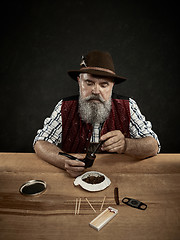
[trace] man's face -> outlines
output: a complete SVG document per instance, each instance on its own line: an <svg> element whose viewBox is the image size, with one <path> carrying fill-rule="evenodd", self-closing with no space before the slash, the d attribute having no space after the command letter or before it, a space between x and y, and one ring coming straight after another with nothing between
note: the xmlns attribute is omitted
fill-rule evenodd
<svg viewBox="0 0 180 240"><path fill-rule="evenodd" d="M84 73L82 73L78 79L80 91L80 95L82 99L92 95L95 95L100 97L105 101L109 100L112 94L112 90L114 85L114 83L111 78L107 78L96 76L90 74ZM90 101L99 102L99 100L93 100L93 99Z"/></svg>
<svg viewBox="0 0 180 240"><path fill-rule="evenodd" d="M111 101L112 89L114 84L110 78L95 77L94 75L83 73L85 74L80 74L80 77L78 78L80 94L79 103L79 112L82 119L84 121L93 125L97 123L103 123L108 117L110 113L111 109Z"/></svg>

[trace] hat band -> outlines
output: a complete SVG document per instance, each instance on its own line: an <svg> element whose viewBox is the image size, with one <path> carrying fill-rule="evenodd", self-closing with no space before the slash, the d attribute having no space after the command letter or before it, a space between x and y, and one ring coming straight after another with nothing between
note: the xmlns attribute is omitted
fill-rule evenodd
<svg viewBox="0 0 180 240"><path fill-rule="evenodd" d="M112 71L108 69L97 67L84 67L79 70L82 70L88 69L91 70L96 70L103 71L109 73L111 73L115 75L115 72Z"/></svg>

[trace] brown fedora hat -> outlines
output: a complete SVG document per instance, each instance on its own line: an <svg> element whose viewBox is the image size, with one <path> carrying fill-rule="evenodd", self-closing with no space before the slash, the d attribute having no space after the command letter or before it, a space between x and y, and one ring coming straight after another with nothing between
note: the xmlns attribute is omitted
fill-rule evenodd
<svg viewBox="0 0 180 240"><path fill-rule="evenodd" d="M106 77L110 77L114 79L115 84L118 84L126 80L126 78L121 76L116 75L113 62L111 55L107 52L100 51L96 50L89 52L86 56L82 56L82 60L80 64L80 70L74 70L68 71L69 76L75 80L77 81L77 76L81 73L87 73L98 76Z"/></svg>

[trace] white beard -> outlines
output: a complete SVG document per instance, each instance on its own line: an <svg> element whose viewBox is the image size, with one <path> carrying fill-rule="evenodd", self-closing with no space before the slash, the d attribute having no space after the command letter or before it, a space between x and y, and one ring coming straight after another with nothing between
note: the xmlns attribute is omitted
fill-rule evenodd
<svg viewBox="0 0 180 240"><path fill-rule="evenodd" d="M105 101L100 95L91 95L83 99L82 99L80 95L79 100L79 112L82 119L84 121L93 125L96 123L101 124L107 119L110 113L111 109L111 97L109 100ZM88 101L93 99L100 100L100 102L96 102L90 101Z"/></svg>

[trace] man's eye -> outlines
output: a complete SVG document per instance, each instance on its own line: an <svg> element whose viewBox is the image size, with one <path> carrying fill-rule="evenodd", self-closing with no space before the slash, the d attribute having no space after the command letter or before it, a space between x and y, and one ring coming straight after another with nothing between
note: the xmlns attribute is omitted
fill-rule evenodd
<svg viewBox="0 0 180 240"><path fill-rule="evenodd" d="M94 85L93 84L93 82L87 80L86 83L88 86Z"/></svg>
<svg viewBox="0 0 180 240"><path fill-rule="evenodd" d="M102 88L106 88L108 85L108 83L102 83L101 86Z"/></svg>

